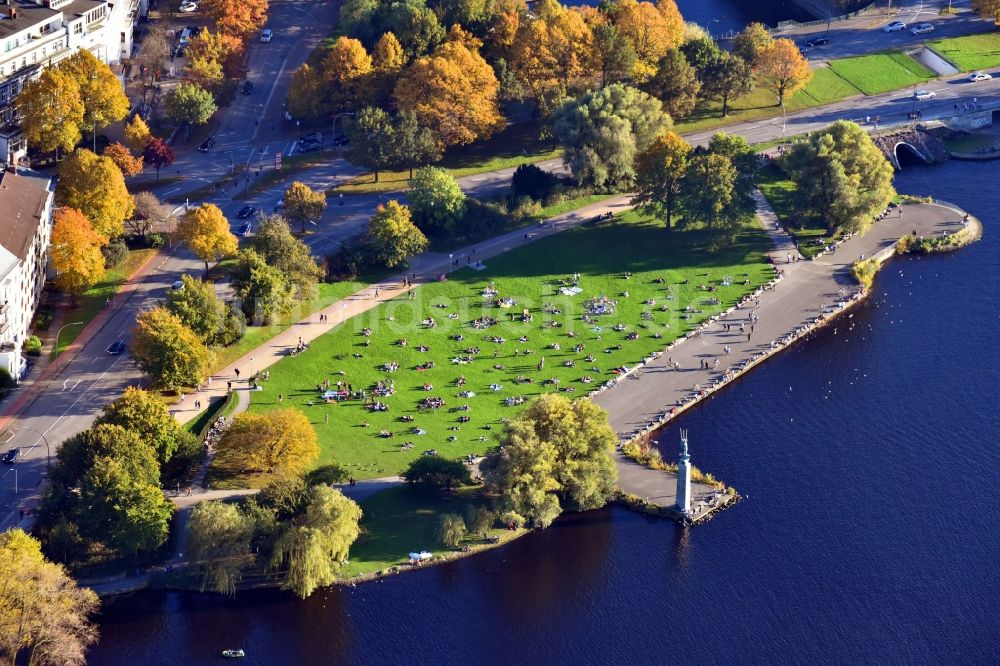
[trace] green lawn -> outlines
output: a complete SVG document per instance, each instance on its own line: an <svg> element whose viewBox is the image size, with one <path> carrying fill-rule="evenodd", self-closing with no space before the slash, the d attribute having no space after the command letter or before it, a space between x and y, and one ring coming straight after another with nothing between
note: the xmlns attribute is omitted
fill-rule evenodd
<svg viewBox="0 0 1000 666"><path fill-rule="evenodd" d="M153 249L131 250L126 259L119 265L106 271L104 278L81 295L78 299L76 307L66 311L64 315L64 326L54 348L49 352L52 359L66 349L77 337L83 329L106 305L107 299L115 295L128 277L147 260L159 250ZM68 325L76 322L82 322L84 325Z"/></svg>
<svg viewBox="0 0 1000 666"><path fill-rule="evenodd" d="M324 308L364 288L373 280L379 279L382 275L362 276L359 280L331 283L321 282L318 286L318 296L315 300L298 302L292 312L268 326L248 326L246 334L235 344L228 347L215 349L215 358L212 368L213 373L228 365L253 349L257 348L295 323Z"/></svg>
<svg viewBox="0 0 1000 666"><path fill-rule="evenodd" d="M867 95L872 95L919 84L936 77L935 73L911 57L901 52L884 52L873 54L832 60L829 68L849 83Z"/></svg>
<svg viewBox="0 0 1000 666"><path fill-rule="evenodd" d="M348 578L385 570L393 566L406 565L410 551L428 551L438 557L455 553L455 549L446 548L438 541L436 533L440 516L446 513L456 513L464 516L467 505L486 503L475 486L460 489L448 494L404 485L377 493L361 503L364 514L361 522L362 534L350 549L349 562L341 571L341 577ZM467 536L461 543L473 549L487 547L482 538ZM491 535L499 536L502 543L522 533L501 529L489 531Z"/></svg>
<svg viewBox="0 0 1000 666"><path fill-rule="evenodd" d="M563 153L554 140L540 140L538 123L513 123L497 135L487 140L449 150L438 165L457 177L472 175L518 166L524 163L531 163L560 157ZM349 180L330 191L330 193L361 194L405 190L409 185L409 170L383 171L379 173L379 181L375 183L374 174L368 173Z"/></svg>
<svg viewBox="0 0 1000 666"><path fill-rule="evenodd" d="M1000 32L987 33L934 41L928 45L931 49L953 64L961 71L969 71L992 68L1000 65Z"/></svg>
<svg viewBox="0 0 1000 666"><path fill-rule="evenodd" d="M809 258L821 251L830 240L823 225L815 226L807 221L804 227L799 226L803 221L801 217L795 213L794 199L796 187L777 166L772 164L759 171L757 177L757 184L785 228L796 239L801 255Z"/></svg>
<svg viewBox="0 0 1000 666"><path fill-rule="evenodd" d="M721 103L712 101L701 101L691 115L675 123L677 132L686 133L706 130L725 125L781 115L781 107L776 104L776 95L768 89L758 88L748 96L730 102L728 117L721 117ZM828 68L818 68L813 70L813 77L804 89L796 92L786 100L786 112L791 112L834 102L861 93L860 91Z"/></svg>
<svg viewBox="0 0 1000 666"><path fill-rule="evenodd" d="M309 350L273 365L264 391L253 394L252 410L266 411L278 407L278 395L307 414L319 434L322 450L319 465L335 461L359 479L397 474L425 450L434 449L447 458L487 451L505 419L516 415L520 407L505 405L507 397L529 400L547 391L561 390L576 398L614 376L613 368L633 365L768 280L772 271L763 261L770 242L755 223L718 251L709 251L715 236L703 230L665 232L661 223L633 211L609 223L582 226L528 245L488 261L486 270L462 269L446 281L418 288L414 301L405 296L382 305L315 340ZM393 380L396 394L384 399L391 411L370 413L360 400L320 405L316 386L325 380L350 382L355 390L371 390L378 380ZM617 302L617 311L586 324L582 319L586 302L603 295ZM493 282L501 297L514 297L516 305L507 309L492 306L481 294ZM559 290L576 270L581 276L579 296L561 295ZM420 412L418 402L433 395L445 399L444 408ZM492 316L498 323L482 331L473 327L472 320ZM533 322L509 321L525 309L530 309ZM438 325L432 329L420 323L430 315ZM561 315L542 311L547 303L561 310ZM387 362L398 362L398 372L382 369ZM459 389L456 379L464 375L468 383ZM452 363L462 357L474 357L471 363ZM473 391L476 397L460 397L459 391ZM724 275L733 278L730 286L721 285ZM431 361L435 367L421 370L417 366ZM701 289L701 285L717 287L713 294ZM391 439L379 436L382 430L393 433ZM499 344L492 342L493 335L506 340ZM404 442L413 442L413 448L402 450ZM403 415L413 415L413 422L402 421ZM698 312L684 313L688 305ZM634 273L627 280L621 271ZM639 339L627 340L633 331Z"/></svg>

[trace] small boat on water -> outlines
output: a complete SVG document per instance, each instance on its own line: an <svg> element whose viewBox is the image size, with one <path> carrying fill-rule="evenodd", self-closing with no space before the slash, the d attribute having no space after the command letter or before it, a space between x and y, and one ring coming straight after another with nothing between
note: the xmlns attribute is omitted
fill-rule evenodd
<svg viewBox="0 0 1000 666"><path fill-rule="evenodd" d="M241 658L245 657L244 649L228 649L221 652L221 656L227 658Z"/></svg>

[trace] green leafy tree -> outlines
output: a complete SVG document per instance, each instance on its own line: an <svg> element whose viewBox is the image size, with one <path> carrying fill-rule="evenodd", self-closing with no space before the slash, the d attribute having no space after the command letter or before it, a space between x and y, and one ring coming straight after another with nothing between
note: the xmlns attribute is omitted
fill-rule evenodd
<svg viewBox="0 0 1000 666"><path fill-rule="evenodd" d="M481 505L470 505L466 508L465 523L468 533L478 535L486 539L488 531L494 524L496 520L496 515L485 506Z"/></svg>
<svg viewBox="0 0 1000 666"><path fill-rule="evenodd" d="M108 424L120 426L136 433L141 441L155 451L157 460L162 464L170 459L188 435L170 413L165 403L152 393L137 387L128 387L120 397L105 406L94 425Z"/></svg>
<svg viewBox="0 0 1000 666"><path fill-rule="evenodd" d="M732 53L742 58L752 67L756 67L761 53L770 48L774 41L767 27L758 22L751 22L734 38Z"/></svg>
<svg viewBox="0 0 1000 666"><path fill-rule="evenodd" d="M185 386L198 386L204 381L213 355L196 333L188 327L175 315L164 308L158 307L138 315L131 346L133 359L140 368L152 377L154 386L170 390L175 390Z"/></svg>
<svg viewBox="0 0 1000 666"><path fill-rule="evenodd" d="M379 205L369 223L366 242L375 260L390 268L403 263L406 259L427 249L429 243L425 235L412 222L409 209L393 199L384 204Z"/></svg>
<svg viewBox="0 0 1000 666"><path fill-rule="evenodd" d="M830 233L842 228L852 231L864 231L878 212L884 209L895 193L892 185L893 169L881 151L862 128L850 121L838 121L823 131L812 134L807 141L796 145L784 164L796 186L797 202L803 213L825 222Z"/></svg>
<svg viewBox="0 0 1000 666"><path fill-rule="evenodd" d="M611 189L631 186L635 176L634 165L636 155L646 149L659 134L671 127L672 121L658 100L641 91L619 84L614 84L595 92L591 92L565 103L553 116L553 132L565 148L564 160L580 184L603 189Z"/></svg>
<svg viewBox="0 0 1000 666"><path fill-rule="evenodd" d="M450 490L456 486L469 485L472 481L468 467L461 461L448 459L437 456L421 456L411 462L401 476L408 483L423 485L437 488Z"/></svg>
<svg viewBox="0 0 1000 666"><path fill-rule="evenodd" d="M349 157L352 161L373 171L375 183L379 181L379 172L391 166L396 162L396 142L395 129L391 118L387 112L379 108L365 107L358 112L350 130L351 140L349 151Z"/></svg>
<svg viewBox="0 0 1000 666"><path fill-rule="evenodd" d="M225 336L225 321L228 307L218 298L213 283L203 281L185 274L181 277L182 288L167 290L165 308L174 314L206 344L210 345L216 343Z"/></svg>
<svg viewBox="0 0 1000 666"><path fill-rule="evenodd" d="M188 126L206 124L218 108L211 93L194 83L183 82L166 94L165 100L167 116L175 122L188 124Z"/></svg>
<svg viewBox="0 0 1000 666"><path fill-rule="evenodd" d="M702 94L708 98L717 100L722 103L722 114L725 118L728 114L730 100L749 95L753 91L754 81L750 66L740 57L722 51L719 56L709 63L703 75Z"/></svg>
<svg viewBox="0 0 1000 666"><path fill-rule="evenodd" d="M385 27L397 37L408 58L421 56L429 52L444 40L445 30L435 13L425 4L424 0L398 0L390 5Z"/></svg>
<svg viewBox="0 0 1000 666"><path fill-rule="evenodd" d="M314 222L320 219L327 206L326 195L323 191L317 191L300 181L295 181L284 191L285 215L289 220L300 223L300 232L304 234L306 222Z"/></svg>
<svg viewBox="0 0 1000 666"><path fill-rule="evenodd" d="M142 552L150 552L165 543L169 534L169 523L173 509L157 485L132 477L120 461L109 457L100 457L95 460L93 466L85 473L80 485L79 511L78 520L84 534L103 542L119 552L132 555Z"/></svg>
<svg viewBox="0 0 1000 666"><path fill-rule="evenodd" d="M563 510L581 511L602 507L612 495L616 479L616 469L611 455L618 438L608 423L606 412L587 399L580 399L572 402L554 392L542 396L517 419L509 424L498 448L480 464L487 484L499 494L502 510L516 522L527 522L538 527L547 527Z"/></svg>
<svg viewBox="0 0 1000 666"><path fill-rule="evenodd" d="M0 534L0 565L5 575L0 591L0 625L5 628L0 634L0 655L10 664L20 663L44 666L82 666L86 660L86 648L97 641L98 632L91 618L100 608L98 596L91 589L79 587L62 566L49 561L43 555L40 542L20 529L10 529Z"/></svg>
<svg viewBox="0 0 1000 666"><path fill-rule="evenodd" d="M263 257L267 264L281 271L292 291L292 297L302 300L316 298L318 280L323 277L323 271L312 256L310 247L293 235L287 222L279 215L265 217L259 222L255 238L255 248Z"/></svg>
<svg viewBox="0 0 1000 666"><path fill-rule="evenodd" d="M438 540L447 547L453 548L458 546L466 532L465 522L460 514L448 513L440 516L437 534Z"/></svg>
<svg viewBox="0 0 1000 666"><path fill-rule="evenodd" d="M617 26L609 22L602 22L592 28L593 37L594 58L600 75L600 88L628 79L634 69L637 57L632 41L625 38Z"/></svg>
<svg viewBox="0 0 1000 666"><path fill-rule="evenodd" d="M701 36L693 39L689 39L682 44L680 49L689 64L694 67L700 79L703 80L703 75L708 66L717 59L721 51L715 41L710 36Z"/></svg>
<svg viewBox="0 0 1000 666"><path fill-rule="evenodd" d="M659 62L656 72L648 84L649 91L662 101L664 109L675 119L689 116L696 106L702 87L695 69L678 49L670 49Z"/></svg>
<svg viewBox="0 0 1000 666"><path fill-rule="evenodd" d="M447 171L438 167L425 166L417 170L408 194L414 222L425 234L444 236L453 232L465 213L465 194L454 177Z"/></svg>
<svg viewBox="0 0 1000 666"><path fill-rule="evenodd" d="M414 168L436 162L442 158L442 151L435 139L434 134L430 129L419 124L416 113L411 111L399 113L394 122L395 159L394 166L405 168L409 169L409 176L412 180L414 174Z"/></svg>
<svg viewBox="0 0 1000 666"><path fill-rule="evenodd" d="M642 205L651 213L664 215L667 229L671 228L674 206L687 170L692 147L675 132L668 132L656 138L652 144L638 156L636 164L637 179L636 188L638 193L633 202Z"/></svg>
<svg viewBox="0 0 1000 666"><path fill-rule="evenodd" d="M243 569L253 563L254 558L251 552L251 541L254 526L235 504L214 501L200 503L192 511L188 521L186 547L188 557L198 563L202 573L201 590L209 588L218 593L231 595L235 593L236 587L242 576Z"/></svg>
<svg viewBox="0 0 1000 666"><path fill-rule="evenodd" d="M746 218L739 215L739 204L736 187L739 174L729 158L724 155L714 154L700 154L691 158L682 186L680 199L685 215L687 223L702 222L709 228L725 232L732 230Z"/></svg>
<svg viewBox="0 0 1000 666"><path fill-rule="evenodd" d="M142 438L139 429L134 430L115 423L100 422L64 441L57 451L56 461L51 470L50 477L53 482L67 488L75 488L79 486L87 471L94 466L96 460L103 457L115 459L121 467L122 472L130 478L144 483L157 484L160 478L156 449L152 443Z"/></svg>
<svg viewBox="0 0 1000 666"><path fill-rule="evenodd" d="M749 214L754 212L756 208L753 197L753 193L756 187L755 181L757 172L760 167L760 161L756 151L745 138L739 135L717 132L708 143L708 152L725 156L731 161L738 174L735 190L738 205Z"/></svg>
<svg viewBox="0 0 1000 666"><path fill-rule="evenodd" d="M347 559L350 547L360 534L359 522L362 516L362 510L355 502L347 498L339 491L326 486L315 486L310 489L310 500L304 515L286 529L276 542L271 565L286 571L282 585L283 589L289 589L302 598L308 597L318 587L331 585L336 579L340 565Z"/></svg>
<svg viewBox="0 0 1000 666"><path fill-rule="evenodd" d="M270 324L275 318L290 311L293 304L292 288L283 272L279 268L269 265L261 254L252 249L244 249L239 252L233 274L232 285L241 305L241 309L247 318L262 325Z"/></svg>

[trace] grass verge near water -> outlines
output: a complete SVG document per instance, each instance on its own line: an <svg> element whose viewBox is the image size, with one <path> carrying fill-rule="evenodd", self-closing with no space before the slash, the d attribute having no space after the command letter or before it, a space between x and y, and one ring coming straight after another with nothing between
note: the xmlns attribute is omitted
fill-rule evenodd
<svg viewBox="0 0 1000 666"><path fill-rule="evenodd" d="M516 416L521 406L507 404L507 399L528 402L544 392L559 390L578 398L615 376L614 369L636 364L772 277L763 257L770 243L755 221L739 232L732 243L712 252L717 237L702 229L666 232L662 223L633 211L609 223L585 225L488 260L485 270L461 269L444 281L417 288L413 301L404 296L383 304L314 341L307 351L273 365L264 390L252 396L251 410L263 411L291 405L304 411L318 432L322 451L318 465L336 461L358 479L396 474L427 449L449 458L487 451L506 419ZM395 394L383 399L390 411L369 411L360 399L328 404L320 402L317 387L323 380L350 382L355 392L363 388L370 392L378 381L394 382ZM587 303L602 296L614 303L611 314L587 314ZM492 283L501 298L514 298L512 307L495 307L496 297L484 298L483 291ZM434 395L445 400L443 407L421 411L417 403ZM567 296L559 290L570 286L573 273L579 271L582 293ZM220 482L252 482L224 470L214 470ZM485 317L497 322L477 330L472 321ZM527 309L533 321L520 322L521 313ZM390 362L399 363L396 372L383 367ZM432 317L437 327L421 324Z"/></svg>
<svg viewBox="0 0 1000 666"><path fill-rule="evenodd" d="M867 95L874 95L919 84L937 77L934 72L905 53L893 51L839 59L830 61L830 69L846 81Z"/></svg>
<svg viewBox="0 0 1000 666"><path fill-rule="evenodd" d="M932 50L953 64L961 71L970 71L990 68L1000 66L1000 31L959 37L934 41L927 44Z"/></svg>
<svg viewBox="0 0 1000 666"><path fill-rule="evenodd" d="M479 495L479 486L468 486L449 493L406 485L402 485L379 492L360 503L364 514L361 522L362 534L351 548L348 562L341 571L341 577L346 578L368 575L402 565L407 565L409 552L429 551L435 558L463 556L459 549L446 547L439 542L436 534L440 517L446 513L456 513L464 516L467 505L487 504L487 500ZM468 545L472 551L492 547L477 535L465 535L459 547ZM488 534L500 537L501 544L523 534L523 530L491 529Z"/></svg>
<svg viewBox="0 0 1000 666"><path fill-rule="evenodd" d="M825 226L819 226L806 222L806 227L798 226L804 222L801 217L795 213L795 201L796 185L774 163L758 171L757 184L784 227L797 241L800 253L806 258L810 258L821 251L832 239L828 236Z"/></svg>

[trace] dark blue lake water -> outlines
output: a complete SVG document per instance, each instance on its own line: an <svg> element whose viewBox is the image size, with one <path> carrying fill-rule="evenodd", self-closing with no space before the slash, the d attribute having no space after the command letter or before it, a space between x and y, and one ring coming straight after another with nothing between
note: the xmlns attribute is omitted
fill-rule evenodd
<svg viewBox="0 0 1000 666"><path fill-rule="evenodd" d="M250 664L481 663L485 664L662 663L999 663L1000 631L1000 495L995 490L1000 468L1000 365L996 345L1000 323L1000 195L995 187L997 164L955 163L903 172L897 181L900 191L932 194L955 202L983 219L985 240L956 254L894 261L877 279L875 297L849 319L784 353L682 419L690 432L693 461L744 492L748 499L707 524L689 529L615 509L576 515L493 553L351 589L327 591L302 603L279 594L243 595L236 600L177 593L141 594L108 604L102 623L102 640L90 657L93 664L196 664L214 662L221 647L243 646ZM660 438L676 442L676 426Z"/></svg>
<svg viewBox="0 0 1000 666"><path fill-rule="evenodd" d="M748 23L758 21L774 27L779 21L788 20L808 21L817 18L808 14L791 0L676 0L678 7L686 21L698 23L715 36L731 31L739 31ZM601 0L563 0L566 5L598 5Z"/></svg>

